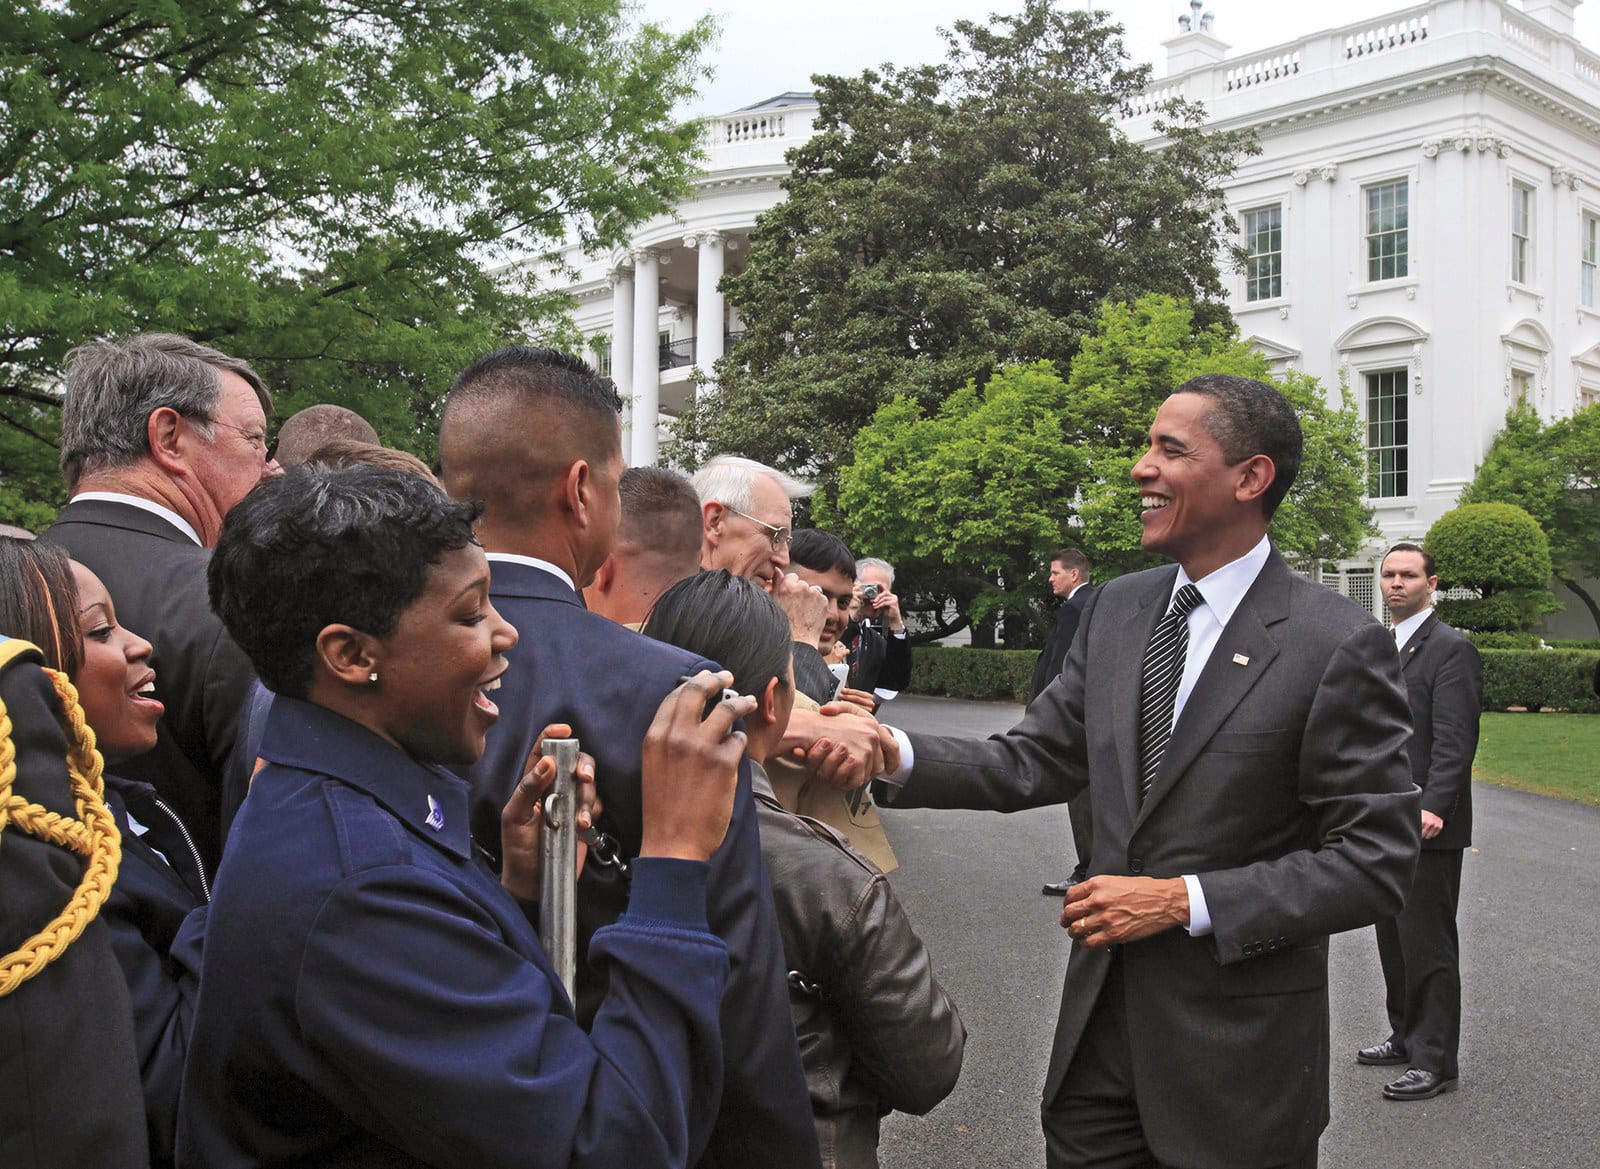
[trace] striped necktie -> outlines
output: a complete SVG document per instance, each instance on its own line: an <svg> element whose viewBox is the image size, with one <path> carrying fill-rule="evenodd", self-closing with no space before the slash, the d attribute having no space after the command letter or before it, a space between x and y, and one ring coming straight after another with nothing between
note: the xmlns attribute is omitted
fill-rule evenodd
<svg viewBox="0 0 1600 1169"><path fill-rule="evenodd" d="M1193 583L1182 586L1174 597L1170 609L1157 625L1143 659L1141 681L1140 716L1140 738L1141 756L1140 799L1141 805L1148 795L1172 733L1176 697L1184 669L1188 640L1187 616L1205 600Z"/></svg>

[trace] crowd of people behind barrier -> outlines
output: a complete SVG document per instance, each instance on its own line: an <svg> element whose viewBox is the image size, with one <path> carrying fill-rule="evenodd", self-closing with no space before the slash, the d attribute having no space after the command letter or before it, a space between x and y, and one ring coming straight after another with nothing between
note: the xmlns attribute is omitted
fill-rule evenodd
<svg viewBox="0 0 1600 1169"><path fill-rule="evenodd" d="M1081 592L1018 727L985 742L900 732L875 717L909 680L910 647L890 564L856 557L839 536L792 526L806 483L736 455L711 458L691 477L623 464L616 387L572 355L517 345L482 356L456 377L440 414L437 474L338 407L313 406L270 436L271 395L248 364L178 336L143 335L78 349L65 378L61 464L72 499L37 543L0 536L0 1077L0 1163L9 1166L675 1166L857 1169L876 1165L879 1121L890 1110L925 1113L954 1089L967 1033L885 875L897 866L876 802L1001 810L1078 800L1080 869L1059 886L1072 950L1042 1111L1048 1165L1312 1166L1327 1113L1327 934L1387 920L1397 983L1382 1063L1422 1051L1415 930L1403 914L1421 839L1451 825L1433 919L1453 918L1468 805L1423 755L1459 757L1459 735L1418 747L1395 640L1351 604L1289 573L1266 533L1301 458L1300 425L1280 392L1248 379L1202 375L1163 403L1133 474L1145 545L1176 563ZM548 738L579 739L576 873L542 871ZM577 975L569 993L539 938L542 883L576 880ZM1453 1045L1442 1069L1412 1066L1390 1098L1423 1099L1455 1087ZM1431 585L1424 574L1392 602L1418 629Z"/></svg>

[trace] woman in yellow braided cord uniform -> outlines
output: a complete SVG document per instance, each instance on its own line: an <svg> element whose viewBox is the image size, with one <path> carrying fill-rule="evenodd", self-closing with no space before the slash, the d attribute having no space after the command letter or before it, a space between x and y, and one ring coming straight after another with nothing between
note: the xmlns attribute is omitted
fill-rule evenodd
<svg viewBox="0 0 1600 1169"><path fill-rule="evenodd" d="M64 678L49 676L35 647L0 637L0 797L6 809L0 832L0 1162L7 1169L80 1169L147 1165L148 1152L128 993L113 955L106 925L93 914L115 868L116 836L94 791L100 783L92 736L76 714L76 696ZM87 902L77 898L88 868ZM87 861L71 845L85 846L95 859ZM33 835L34 831L72 841L70 845Z"/></svg>

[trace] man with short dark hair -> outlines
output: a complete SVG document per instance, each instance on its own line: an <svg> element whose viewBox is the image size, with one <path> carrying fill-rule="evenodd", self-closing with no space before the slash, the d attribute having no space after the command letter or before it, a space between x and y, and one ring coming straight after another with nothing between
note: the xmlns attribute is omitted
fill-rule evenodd
<svg viewBox="0 0 1600 1169"><path fill-rule="evenodd" d="M304 408L285 420L279 430L274 450L278 463L286 469L305 463L320 449L333 440L344 440L379 445L379 438L374 428L356 412L331 403L321 403Z"/></svg>
<svg viewBox="0 0 1600 1169"><path fill-rule="evenodd" d="M452 496L484 505L476 533L490 563L492 603L521 636L495 698L503 716L490 732L483 757L471 769L473 835L481 849L499 840L500 814L542 726L566 723L594 759L603 811L596 824L615 844L623 860L637 855L641 840L641 760L644 735L663 697L710 662L636 634L584 607L578 591L590 585L614 547L620 521L619 482L623 474L617 389L576 357L550 349L511 345L476 360L459 375L446 400L438 440L443 482ZM721 1107L700 1166L814 1169L820 1160L789 1009L785 966L759 844L749 770L743 765L726 840L712 858L707 911L710 927L737 957L722 1004L725 1067ZM586 961L590 937L620 916L628 901L628 872L592 851L578 885L578 1019L588 1025L599 1004L606 976Z"/></svg>
<svg viewBox="0 0 1600 1169"><path fill-rule="evenodd" d="M279 472L267 455L266 428L272 400L250 365L204 345L171 334L145 334L81 346L69 358L62 412L61 464L72 498L42 538L61 546L103 580L123 622L153 643L159 697L166 705L155 750L118 766L122 776L150 783L171 802L191 830L208 869L216 867L222 843L221 789L235 741L235 727L253 679L251 667L208 606L205 569L226 513L261 480Z"/></svg>
<svg viewBox="0 0 1600 1169"><path fill-rule="evenodd" d="M1370 1065L1405 1065L1409 1070L1383 1088L1384 1098L1403 1101L1428 1099L1457 1087L1460 1025L1459 942L1456 921L1464 849L1471 843L1471 770L1478 740L1483 684L1482 659L1469 639L1435 617L1430 602L1438 583L1432 556L1415 543L1401 542L1387 551L1380 566L1380 584L1391 618L1412 717L1408 752L1414 781L1422 790L1420 820L1422 849L1414 882L1398 915L1377 922L1375 929L1386 989L1386 1008L1391 1030L1390 1038L1357 1052L1357 1062Z"/></svg>
<svg viewBox="0 0 1600 1169"><path fill-rule="evenodd" d="M612 551L596 570L593 582L583 589L588 609L637 631L647 619L657 597L674 583L698 572L702 541L701 510L698 497L688 479L666 468L634 467L624 471L619 484L621 519Z"/></svg>
<svg viewBox="0 0 1600 1169"><path fill-rule="evenodd" d="M849 623L854 593L856 566L854 558L845 542L835 534L817 529L803 529L795 533L789 550L790 566L800 580L822 594L826 601L824 621L814 642L797 640L795 650L795 673L797 689L819 703L830 702L838 688L838 681L829 670L826 661Z"/></svg>
<svg viewBox="0 0 1600 1169"><path fill-rule="evenodd" d="M1409 718L1397 659L1384 628L1351 602L1291 572L1267 538L1268 523L1298 470L1303 440L1291 405L1275 387L1242 378L1208 374L1185 383L1161 405L1132 475L1142 501L1142 544L1177 563L1110 581L1091 596L1062 672L1009 732L981 741L899 733L902 767L886 783L903 805L1011 810L1062 802L1086 787L1093 792L1094 838L1090 877L1067 893L1060 920L1074 940L1042 1103L1047 1162L1051 1169L1162 1164L1197 1169L1316 1165L1318 1137L1328 1120L1327 937L1396 913L1417 860L1417 796L1405 755Z"/></svg>
<svg viewBox="0 0 1600 1169"><path fill-rule="evenodd" d="M1057 551L1050 561L1049 580L1053 594L1059 601L1056 624L1036 663L1032 683L1030 703L1060 675L1065 656L1078 627L1083 610L1093 591L1089 584L1090 560L1081 550L1069 545ZM1071 887L1086 878L1092 843L1092 816L1089 792L1087 788L1068 801L1069 820L1075 847L1076 864L1065 880L1043 884L1042 893L1048 896L1064 896Z"/></svg>

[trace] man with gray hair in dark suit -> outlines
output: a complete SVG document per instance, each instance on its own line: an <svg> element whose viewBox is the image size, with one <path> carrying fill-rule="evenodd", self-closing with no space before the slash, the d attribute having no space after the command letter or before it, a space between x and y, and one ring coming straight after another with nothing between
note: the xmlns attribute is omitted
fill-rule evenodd
<svg viewBox="0 0 1600 1169"><path fill-rule="evenodd" d="M1418 851L1418 796L1405 755L1411 722L1392 640L1368 612L1290 570L1267 538L1268 522L1293 480L1303 448L1299 424L1286 398L1269 384L1209 374L1181 385L1156 413L1147 450L1131 472L1142 502L1142 544L1178 563L1110 581L1090 597L1060 678L1031 704L1018 727L984 741L899 733L902 765L883 785L897 805L1012 810L1064 802L1086 787L1092 792L1094 843L1089 878L1068 892L1060 919L1074 941L1041 1105L1048 1166L1065 1168L1149 1165L1226 1169L1314 1166L1328 1110L1327 936L1395 914L1410 882Z"/></svg>

